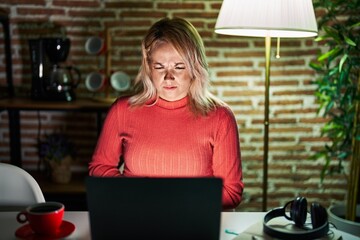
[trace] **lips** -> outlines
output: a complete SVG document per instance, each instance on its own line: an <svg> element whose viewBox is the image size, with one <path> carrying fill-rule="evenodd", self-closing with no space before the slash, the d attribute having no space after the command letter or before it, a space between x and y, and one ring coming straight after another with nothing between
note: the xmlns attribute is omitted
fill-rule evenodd
<svg viewBox="0 0 360 240"><path fill-rule="evenodd" d="M176 88L176 86L164 86L164 89L171 90Z"/></svg>

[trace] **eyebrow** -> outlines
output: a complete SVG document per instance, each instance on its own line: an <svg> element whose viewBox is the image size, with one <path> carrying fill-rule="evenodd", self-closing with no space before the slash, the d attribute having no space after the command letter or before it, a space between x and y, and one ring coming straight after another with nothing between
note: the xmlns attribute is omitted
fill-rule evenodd
<svg viewBox="0 0 360 240"><path fill-rule="evenodd" d="M175 66L181 65L185 65L185 63L183 62L178 62L174 64L176 65ZM163 66L163 64L159 62L153 62L153 65L159 65Z"/></svg>

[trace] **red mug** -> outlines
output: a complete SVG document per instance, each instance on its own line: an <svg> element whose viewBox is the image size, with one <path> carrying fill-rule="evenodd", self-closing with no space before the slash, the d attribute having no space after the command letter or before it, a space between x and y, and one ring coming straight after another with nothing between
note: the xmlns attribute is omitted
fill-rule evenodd
<svg viewBox="0 0 360 240"><path fill-rule="evenodd" d="M28 222L31 228L35 233L43 235L55 235L60 228L61 224L62 224L64 212L64 208L65 208L63 204L58 202L43 202L45 203L40 203L32 205L17 214L17 222L22 223Z"/></svg>

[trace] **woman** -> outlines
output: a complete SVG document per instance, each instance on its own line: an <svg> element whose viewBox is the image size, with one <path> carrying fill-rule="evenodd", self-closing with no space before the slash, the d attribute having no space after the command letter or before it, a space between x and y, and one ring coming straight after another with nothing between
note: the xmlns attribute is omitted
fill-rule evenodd
<svg viewBox="0 0 360 240"><path fill-rule="evenodd" d="M226 104L212 95L208 89L209 80L205 51L201 37L192 24L181 18L168 19L164 18L153 25L149 30L142 43L142 64L135 82L136 94L131 97L119 98L113 105L108 113L91 162L89 166L91 176L155 177L219 177L223 179L223 194L222 201L224 209L234 208L240 203L243 190L242 173L239 142L237 126L234 115ZM119 158L124 162L123 172L119 171Z"/></svg>

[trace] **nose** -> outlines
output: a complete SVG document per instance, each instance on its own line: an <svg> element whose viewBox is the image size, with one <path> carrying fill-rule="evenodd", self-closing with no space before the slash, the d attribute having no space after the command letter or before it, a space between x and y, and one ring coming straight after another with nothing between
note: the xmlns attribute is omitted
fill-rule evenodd
<svg viewBox="0 0 360 240"><path fill-rule="evenodd" d="M165 80L174 80L174 76L172 72L170 71L172 70L167 70L164 77Z"/></svg>

